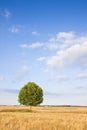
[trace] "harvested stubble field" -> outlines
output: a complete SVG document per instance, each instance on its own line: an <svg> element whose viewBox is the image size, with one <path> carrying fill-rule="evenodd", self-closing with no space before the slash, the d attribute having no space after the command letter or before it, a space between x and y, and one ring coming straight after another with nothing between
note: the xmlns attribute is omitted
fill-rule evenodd
<svg viewBox="0 0 87 130"><path fill-rule="evenodd" d="M87 107L33 107L31 112L30 110L29 112L29 107L19 106L0 106L0 130L87 130Z"/></svg>

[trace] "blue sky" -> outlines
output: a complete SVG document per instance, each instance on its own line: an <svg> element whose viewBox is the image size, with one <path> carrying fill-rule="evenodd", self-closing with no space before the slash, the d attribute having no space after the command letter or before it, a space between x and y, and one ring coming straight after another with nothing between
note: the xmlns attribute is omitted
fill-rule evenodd
<svg viewBox="0 0 87 130"><path fill-rule="evenodd" d="M17 99L18 93L21 88L25 84L30 81L36 82L37 84L43 88L44 92L44 100L43 104L46 105L87 105L87 0L25 0L27 1L21 0L0 0L0 105L11 105L18 104Z"/></svg>

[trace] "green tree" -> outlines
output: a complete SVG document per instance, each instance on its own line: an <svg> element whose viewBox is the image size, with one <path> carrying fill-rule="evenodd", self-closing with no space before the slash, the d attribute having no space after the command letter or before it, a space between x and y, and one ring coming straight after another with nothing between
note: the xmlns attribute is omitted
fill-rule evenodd
<svg viewBox="0 0 87 130"><path fill-rule="evenodd" d="M18 102L23 105L32 106L36 106L43 102L43 92L42 88L38 86L38 85L33 82L28 82L27 84L23 86L21 90L19 92L18 98Z"/></svg>

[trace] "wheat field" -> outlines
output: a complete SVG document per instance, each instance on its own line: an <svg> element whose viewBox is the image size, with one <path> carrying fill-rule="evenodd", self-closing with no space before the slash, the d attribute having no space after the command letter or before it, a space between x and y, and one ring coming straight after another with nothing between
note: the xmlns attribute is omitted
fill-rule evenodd
<svg viewBox="0 0 87 130"><path fill-rule="evenodd" d="M19 106L0 106L0 130L87 130L87 107L45 107L32 107L32 111L28 112L27 110L29 110L29 107ZM22 111L19 111L20 110Z"/></svg>

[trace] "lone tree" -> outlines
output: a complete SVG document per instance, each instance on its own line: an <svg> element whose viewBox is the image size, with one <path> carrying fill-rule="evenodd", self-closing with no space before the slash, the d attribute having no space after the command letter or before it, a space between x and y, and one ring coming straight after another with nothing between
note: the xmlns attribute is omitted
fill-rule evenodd
<svg viewBox="0 0 87 130"><path fill-rule="evenodd" d="M38 85L33 82L28 82L27 84L23 86L19 93L18 98L18 102L23 105L26 105L31 107L32 106L36 106L43 102L43 92L42 88L38 86Z"/></svg>

